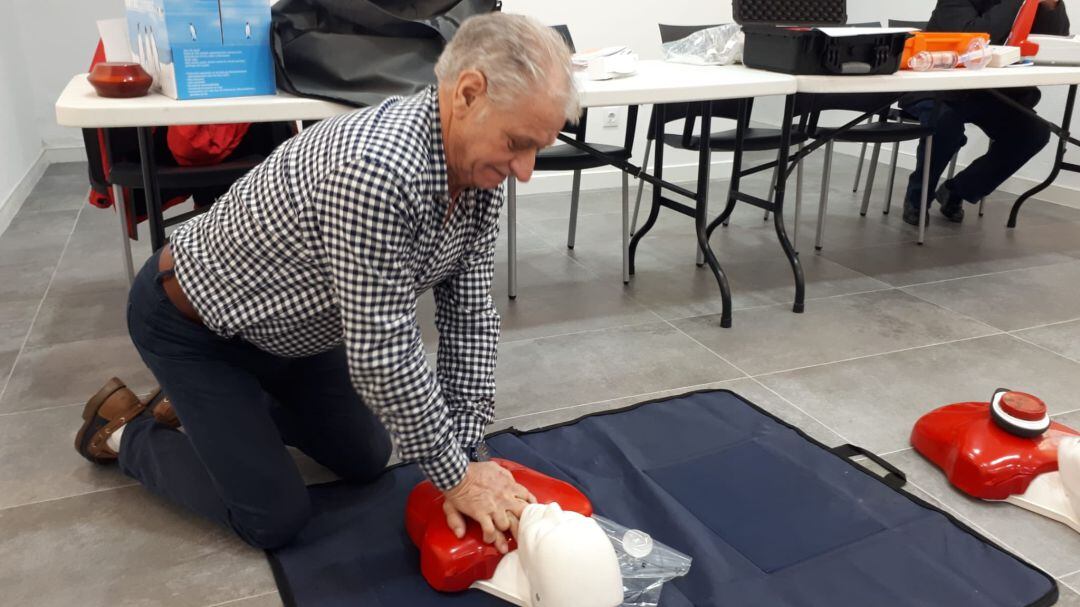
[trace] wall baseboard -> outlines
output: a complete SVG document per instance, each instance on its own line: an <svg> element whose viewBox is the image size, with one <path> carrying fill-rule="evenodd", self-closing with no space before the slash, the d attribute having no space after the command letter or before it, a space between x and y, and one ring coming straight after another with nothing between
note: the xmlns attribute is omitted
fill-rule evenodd
<svg viewBox="0 0 1080 607"><path fill-rule="evenodd" d="M3 234L45 172L50 163L46 156L44 148L39 154L37 159L27 170L23 176L7 196L0 200L0 235Z"/></svg>
<svg viewBox="0 0 1080 607"><path fill-rule="evenodd" d="M49 164L80 162L87 162L87 156L85 147L81 145L77 146L51 147L46 148L44 152Z"/></svg>

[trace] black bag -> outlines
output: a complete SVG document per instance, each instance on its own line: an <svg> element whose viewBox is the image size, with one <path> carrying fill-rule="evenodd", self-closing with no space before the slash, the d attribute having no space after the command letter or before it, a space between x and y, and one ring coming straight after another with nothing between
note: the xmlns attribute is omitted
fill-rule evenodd
<svg viewBox="0 0 1080 607"><path fill-rule="evenodd" d="M272 43L278 87L295 95L320 98L363 107L377 104L391 96L410 95L436 83L434 66L443 49L465 19L474 15L495 11L501 7L499 0L282 0L272 7Z"/></svg>

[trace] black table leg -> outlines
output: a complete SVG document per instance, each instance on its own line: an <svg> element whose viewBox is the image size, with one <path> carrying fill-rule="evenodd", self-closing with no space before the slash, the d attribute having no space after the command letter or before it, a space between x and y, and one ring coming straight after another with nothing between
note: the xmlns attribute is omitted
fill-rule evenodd
<svg viewBox="0 0 1080 607"><path fill-rule="evenodd" d="M1069 89L1064 117L1061 126L1062 131L1059 135L1059 142L1054 164L1049 177L1043 182L1026 192L1018 198L1012 207L1007 224L1008 229L1016 226L1019 212L1026 200L1044 190L1054 182L1061 171L1068 142L1069 132L1077 90L1077 85L1071 85Z"/></svg>
<svg viewBox="0 0 1080 607"><path fill-rule="evenodd" d="M729 329L732 325L732 309L730 288L726 277L709 243L707 226L708 222L707 216L711 155L711 148L709 144L711 131L711 102L707 101L702 104L699 152L699 166L696 199L695 227L699 246L709 267L714 275L720 289L722 298L721 327Z"/></svg>
<svg viewBox="0 0 1080 607"><path fill-rule="evenodd" d="M733 164L727 198L727 203L723 211L707 226L706 237L710 238L714 230L729 218L735 207L737 200L736 195L739 191L742 173L743 144L745 137L745 132L749 122L749 99L739 99L735 146L733 154Z"/></svg>
<svg viewBox="0 0 1080 607"><path fill-rule="evenodd" d="M151 127L138 127L137 132L144 190L146 201L152 249L156 251L165 244L164 223L161 196L158 186L156 160L154 156L153 134Z"/></svg>
<svg viewBox="0 0 1080 607"><path fill-rule="evenodd" d="M784 222L784 199L787 179L790 173L789 159L795 100L795 95L788 95L786 99L777 168L776 189L774 199L774 224L779 242L791 265L795 280L796 293L793 308L794 313L800 313L804 312L805 286L805 280L798 254L794 249L786 233Z"/></svg>
<svg viewBox="0 0 1080 607"><path fill-rule="evenodd" d="M661 206L662 188L659 184L662 180L663 174L663 159L664 145L663 141L664 129L665 106L659 104L654 107L653 134L656 149L654 157L654 176L657 181L652 186L652 205L648 216L644 224L634 233L629 246L629 274L634 276L636 253L637 247L640 241L656 223Z"/></svg>

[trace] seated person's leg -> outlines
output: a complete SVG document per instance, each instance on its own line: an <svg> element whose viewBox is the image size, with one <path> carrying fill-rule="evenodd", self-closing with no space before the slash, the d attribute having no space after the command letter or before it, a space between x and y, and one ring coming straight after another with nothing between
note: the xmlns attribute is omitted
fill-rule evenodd
<svg viewBox="0 0 1080 607"><path fill-rule="evenodd" d="M1050 128L1037 119L1022 112L987 92L978 92L970 96L962 111L967 121L975 124L985 132L992 142L987 152L942 186L942 194L960 201L977 202L994 191L1047 145L1051 135ZM1032 108L1038 100L1038 89L1025 89L1012 93L1023 97L1019 101Z"/></svg>
<svg viewBox="0 0 1080 607"><path fill-rule="evenodd" d="M129 329L140 354L162 386L183 425L183 433L155 422L151 415L142 415L125 425L119 450L120 469L155 493L198 514L233 529L243 540L258 548L271 548L288 543L310 518L310 503L307 491L270 413L273 400L256 377L265 373L261 367L285 364L284 360L268 355L243 342L221 339L202 326L182 316L164 296L149 267L144 267L132 288L129 312ZM157 255L149 263L156 265Z"/></svg>
<svg viewBox="0 0 1080 607"><path fill-rule="evenodd" d="M372 481L383 471L391 453L392 447L388 432L355 391L350 379L344 347L338 347L328 352L314 356L290 361L288 367L266 386L279 402L273 413L286 443L296 447L344 479L360 482Z"/></svg>
<svg viewBox="0 0 1080 607"><path fill-rule="evenodd" d="M935 111L935 102L930 98L905 107L905 111L919 119L924 126L929 126L934 122L934 137L931 161L931 171L928 190L933 193L941 176L957 151L966 144L964 119L956 113L948 101L937 115ZM918 225L918 212L921 200L925 142L919 141L915 170L910 177L905 198L904 220L909 224ZM932 193L928 203L933 201Z"/></svg>

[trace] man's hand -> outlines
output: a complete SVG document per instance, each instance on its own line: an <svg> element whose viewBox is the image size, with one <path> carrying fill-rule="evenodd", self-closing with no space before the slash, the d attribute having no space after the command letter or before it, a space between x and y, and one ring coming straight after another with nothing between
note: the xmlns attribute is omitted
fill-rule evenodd
<svg viewBox="0 0 1080 607"><path fill-rule="evenodd" d="M508 548L505 532L516 533L516 524L526 505L537 502L535 498L524 486L517 483L511 473L494 462L469 463L464 479L458 485L444 493L445 498L443 506L448 525L458 538L463 537L466 527L466 516L480 524L485 542L495 546L504 555Z"/></svg>

